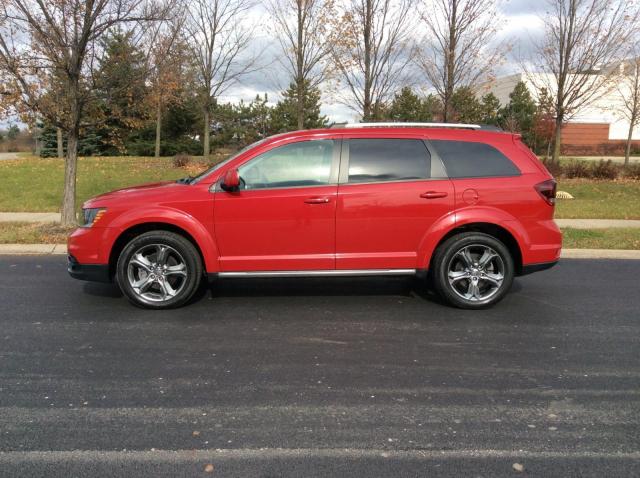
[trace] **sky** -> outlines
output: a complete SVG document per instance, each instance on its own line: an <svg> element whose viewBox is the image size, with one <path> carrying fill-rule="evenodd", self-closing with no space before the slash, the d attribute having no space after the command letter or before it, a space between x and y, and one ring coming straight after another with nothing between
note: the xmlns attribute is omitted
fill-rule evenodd
<svg viewBox="0 0 640 478"><path fill-rule="evenodd" d="M280 93L288 86L289 78L286 72L276 60L280 47L273 35L273 25L263 7L259 4L249 12L246 21L253 25L255 35L250 49L262 59L262 64L260 69L242 78L241 82L229 87L219 99L222 103L242 101L249 102L259 95L267 95L270 104L275 104L280 97ZM545 11L546 0L497 0L498 17L496 21L497 34L494 41L493 48L504 48L505 43L511 45L504 63L498 67L496 72L499 76L515 73L518 69L519 60L526 57L531 53L533 40L540 36L542 29L538 14ZM327 116L330 122L358 121L359 117L354 111L325 94L322 99L322 114ZM419 75L415 87L422 91L428 91L429 87L426 81L421 82ZM8 121L0 121L0 127L6 127L9 122L15 122L15 118ZM418 29L417 38L421 37Z"/></svg>
<svg viewBox="0 0 640 478"><path fill-rule="evenodd" d="M545 0L505 0L498 3L497 9L500 16L496 19L498 31L494 41L494 48L503 48L505 44L512 45L503 64L499 66L496 72L499 75L507 75L518 71L519 61L529 55L532 49L532 42L539 38L542 29L538 14L544 11L546 4ZM278 63L267 58L273 58L277 55L279 46L274 38L268 33L271 29L269 24L264 22L267 14L258 6L252 13L252 20L258 26L254 44L261 49L261 57L265 58L266 64L262 69L243 78L242 82L228 89L220 99L223 102L251 101L258 94L262 95L267 94L270 103L275 103L280 97L280 93L287 85L288 77ZM322 113L328 117L330 122L357 121L359 116L345 105L340 104L330 97L322 97ZM425 82L421 83L418 77L416 87L428 91L429 85Z"/></svg>

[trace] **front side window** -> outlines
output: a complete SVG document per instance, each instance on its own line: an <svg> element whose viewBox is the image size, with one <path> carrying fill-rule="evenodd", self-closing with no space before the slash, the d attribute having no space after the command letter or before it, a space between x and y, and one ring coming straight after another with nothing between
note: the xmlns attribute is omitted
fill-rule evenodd
<svg viewBox="0 0 640 478"><path fill-rule="evenodd" d="M349 160L348 183L355 183L428 179L430 175L430 156L425 144L421 140L407 139L349 139Z"/></svg>
<svg viewBox="0 0 640 478"><path fill-rule="evenodd" d="M484 143L459 141L439 140L429 140L444 163L449 178L473 178L516 176L521 173L516 166L502 153L492 146Z"/></svg>
<svg viewBox="0 0 640 478"><path fill-rule="evenodd" d="M259 189L325 185L330 183L331 169L334 144L334 140L314 140L287 144L270 150L260 155L241 166L238 170L243 189Z"/></svg>

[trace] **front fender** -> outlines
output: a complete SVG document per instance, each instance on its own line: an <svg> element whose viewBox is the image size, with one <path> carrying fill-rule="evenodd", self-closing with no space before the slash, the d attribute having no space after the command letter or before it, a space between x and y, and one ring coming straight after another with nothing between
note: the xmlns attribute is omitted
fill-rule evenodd
<svg viewBox="0 0 640 478"><path fill-rule="evenodd" d="M500 209L483 206L468 207L446 215L436 221L423 237L418 253L418 268L427 269L432 256L441 240L454 229L460 227L471 224L482 223L499 226L509 232L514 238L524 256L530 245L530 239L526 230L515 217Z"/></svg>
<svg viewBox="0 0 640 478"><path fill-rule="evenodd" d="M161 223L168 224L186 231L194 240L202 253L207 272L219 272L218 251L212 235L213 225L209 228L193 216L180 210L168 207L154 207L148 209L123 212L107 226L113 231L103 243L102 257L108 258L115 243L122 233L131 228L149 223Z"/></svg>

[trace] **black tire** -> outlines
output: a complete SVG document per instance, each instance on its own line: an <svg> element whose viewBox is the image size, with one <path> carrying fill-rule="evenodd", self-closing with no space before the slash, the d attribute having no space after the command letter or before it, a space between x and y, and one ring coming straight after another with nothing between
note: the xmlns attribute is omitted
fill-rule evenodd
<svg viewBox="0 0 640 478"><path fill-rule="evenodd" d="M116 273L117 281L121 290L134 305L150 309L166 309L179 307L187 303L198 289L203 275L203 265L199 254L194 245L186 238L178 234L167 231L158 230L144 233L132 239L124 248L120 254L117 262ZM134 283L143 282L146 286L148 281L153 283L143 292L141 286L137 292L130 279L137 279ZM142 264L132 259L139 252L146 261Z"/></svg>
<svg viewBox="0 0 640 478"><path fill-rule="evenodd" d="M432 263L432 278L434 287L440 296L448 303L454 306L465 309L482 309L493 305L501 300L507 293L511 287L514 276L514 264L512 256L507 248L501 241L490 235L478 232L464 232L451 237L438 247L434 255ZM478 267L482 254L487 251L487 257L492 257L490 250L496 253L496 257L491 259L485 270ZM501 282L495 279L502 276ZM472 266L466 266L470 261ZM450 279L456 282L450 284Z"/></svg>

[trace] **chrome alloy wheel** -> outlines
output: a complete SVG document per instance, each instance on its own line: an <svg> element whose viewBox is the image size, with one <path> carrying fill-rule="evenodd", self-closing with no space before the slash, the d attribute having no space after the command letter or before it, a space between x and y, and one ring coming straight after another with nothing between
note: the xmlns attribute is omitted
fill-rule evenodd
<svg viewBox="0 0 640 478"><path fill-rule="evenodd" d="M505 265L500 255L493 248L480 244L473 244L464 247L454 254L449 262L447 269L448 280L451 287L456 294L466 300L476 302L486 301L495 295L500 289L504 280L505 272Z"/></svg>
<svg viewBox="0 0 640 478"><path fill-rule="evenodd" d="M171 247L163 244L150 244L139 248L131 257L127 266L127 278L135 294L146 301L158 303L172 299L184 288L187 282L187 268L186 263L181 254Z"/></svg>

